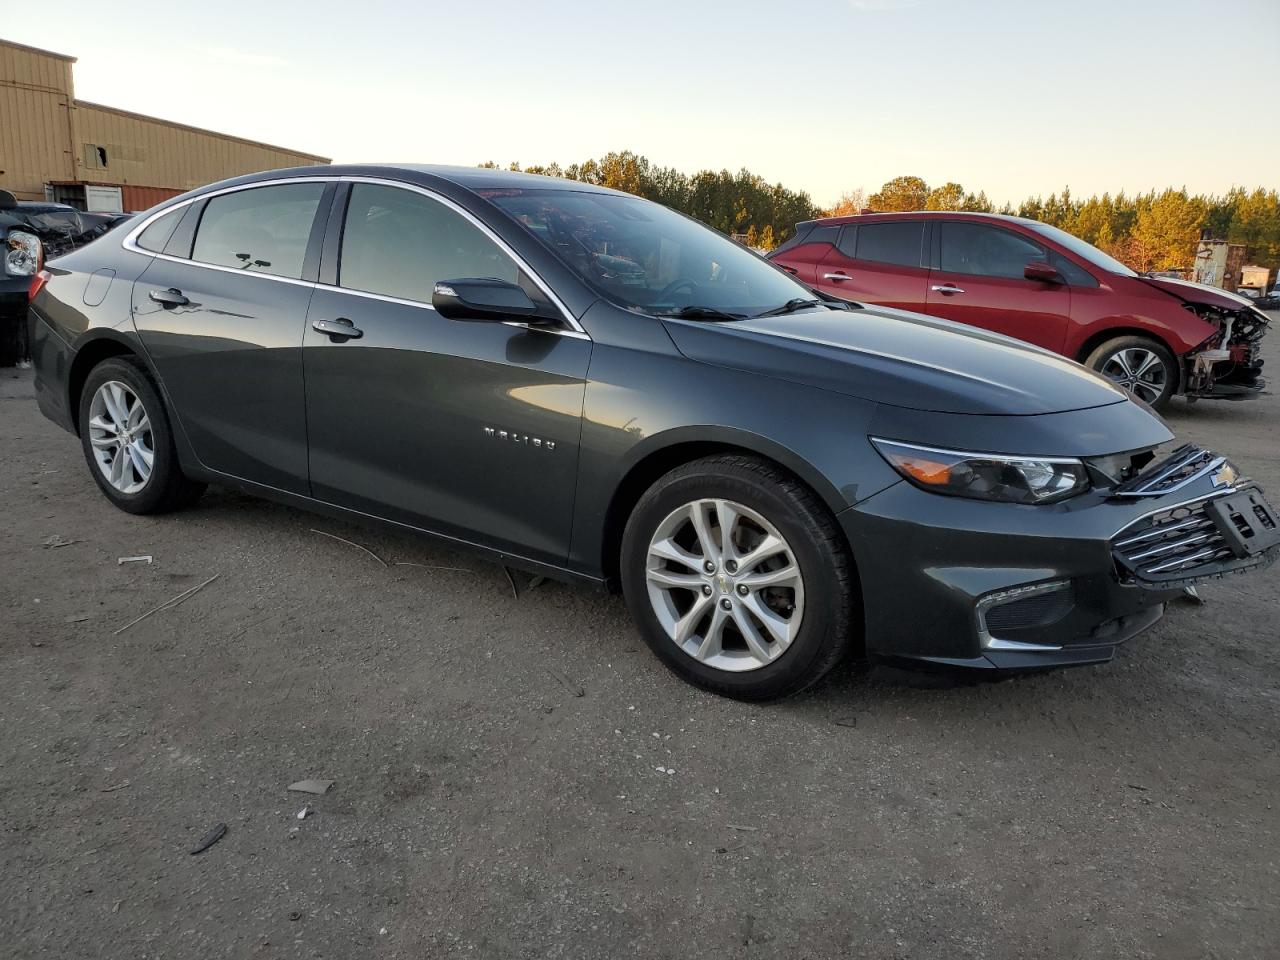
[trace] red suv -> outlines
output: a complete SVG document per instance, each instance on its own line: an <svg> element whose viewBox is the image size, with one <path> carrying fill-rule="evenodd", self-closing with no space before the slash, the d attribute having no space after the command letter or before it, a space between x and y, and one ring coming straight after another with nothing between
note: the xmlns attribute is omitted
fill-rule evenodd
<svg viewBox="0 0 1280 960"><path fill-rule="evenodd" d="M1029 342L1094 367L1158 409L1173 397L1239 399L1257 396L1264 388L1258 347L1270 321L1246 299L1216 288L1171 279L1141 276L1096 248L1055 227L1027 219L990 214L919 212L829 218L798 223L795 236L770 254L773 261L808 284L844 299L920 312L982 328Z"/></svg>

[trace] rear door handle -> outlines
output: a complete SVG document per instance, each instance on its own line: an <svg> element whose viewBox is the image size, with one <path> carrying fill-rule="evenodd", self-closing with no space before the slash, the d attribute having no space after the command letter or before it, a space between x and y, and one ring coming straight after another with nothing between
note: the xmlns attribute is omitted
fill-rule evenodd
<svg viewBox="0 0 1280 960"><path fill-rule="evenodd" d="M320 319L312 321L312 328L316 331L329 336L333 342L343 342L349 339L360 339L363 335L363 331L355 327L349 319L340 317L332 320Z"/></svg>
<svg viewBox="0 0 1280 960"><path fill-rule="evenodd" d="M844 273L824 273L823 279L835 282L840 282L852 280L854 278Z"/></svg>
<svg viewBox="0 0 1280 960"><path fill-rule="evenodd" d="M949 295L956 294L962 294L966 291L952 284L948 283L947 284L935 285L931 286L931 291Z"/></svg>
<svg viewBox="0 0 1280 960"><path fill-rule="evenodd" d="M149 297L152 301L167 307L185 306L189 304L189 299L179 290L175 288L171 288L163 290L150 290Z"/></svg>

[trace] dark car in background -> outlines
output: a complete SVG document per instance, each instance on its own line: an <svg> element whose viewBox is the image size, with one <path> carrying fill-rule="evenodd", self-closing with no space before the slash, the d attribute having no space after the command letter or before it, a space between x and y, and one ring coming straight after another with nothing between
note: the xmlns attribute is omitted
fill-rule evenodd
<svg viewBox="0 0 1280 960"><path fill-rule="evenodd" d="M648 645L685 679L745 699L783 696L816 681L845 654L991 670L1097 663L1154 621L1187 584L1268 564L1280 549L1276 515L1257 487L1221 455L1187 445L1170 451L1167 425L1104 377L1041 349L931 316L825 300L778 268L718 233L652 202L580 183L485 169L402 166L324 166L259 174L203 188L160 205L121 233L52 261L41 274L30 317L40 410L79 438L90 473L107 499L126 512L153 513L189 505L214 482L350 520L381 522L479 549L492 559L564 579L621 589Z"/></svg>
<svg viewBox="0 0 1280 960"><path fill-rule="evenodd" d="M4 256L0 266L0 366L22 362L26 359L25 320L29 293L36 275L43 261L60 255L92 241L132 217L122 214L85 213L65 204L19 201L8 191L0 190L0 252Z"/></svg>
<svg viewBox="0 0 1280 960"><path fill-rule="evenodd" d="M1241 399L1257 396L1265 387L1258 347L1270 321L1247 299L1214 287L1138 274L1102 251L1057 228L1029 219L981 213L917 212L827 218L798 224L795 235L769 256L808 285L848 300L917 311L1008 335L1089 365L1158 409L1175 397Z"/></svg>

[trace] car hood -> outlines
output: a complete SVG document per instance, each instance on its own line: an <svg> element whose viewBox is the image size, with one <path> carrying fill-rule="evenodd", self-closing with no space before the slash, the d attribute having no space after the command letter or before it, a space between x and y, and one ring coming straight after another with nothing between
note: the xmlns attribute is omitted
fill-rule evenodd
<svg viewBox="0 0 1280 960"><path fill-rule="evenodd" d="M1094 408L1128 401L1127 395L1103 376L1058 355L997 334L919 314L882 308L825 310L725 323L670 319L664 320L677 348L690 359L823 388L893 406L957 414L1030 415Z"/></svg>
<svg viewBox="0 0 1280 960"><path fill-rule="evenodd" d="M1184 302L1208 305L1234 311L1244 307L1255 307L1254 301L1223 289L1204 284L1179 279L1160 277L1138 277L1141 281Z"/></svg>

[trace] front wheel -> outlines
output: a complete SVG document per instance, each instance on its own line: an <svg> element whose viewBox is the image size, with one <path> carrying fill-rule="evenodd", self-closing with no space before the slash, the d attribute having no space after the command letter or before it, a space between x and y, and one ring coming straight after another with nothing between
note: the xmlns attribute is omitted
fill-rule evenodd
<svg viewBox="0 0 1280 960"><path fill-rule="evenodd" d="M1110 340L1097 347L1086 360L1086 365L1100 372L1117 384L1157 410L1166 407L1178 388L1179 368L1171 351L1155 340L1139 336L1126 336Z"/></svg>
<svg viewBox="0 0 1280 960"><path fill-rule="evenodd" d="M622 543L622 586L629 608L650 648L682 678L719 693L752 700L782 697L806 688L827 673L850 647L857 599L852 560L834 518L812 491L772 464L749 456L725 455L706 458L671 470L643 495L627 523Z"/></svg>
<svg viewBox="0 0 1280 960"><path fill-rule="evenodd" d="M122 356L105 360L91 370L85 382L78 414L82 447L91 472L102 492L120 509L137 514L168 512L196 501L206 486L192 481L182 474L168 417L158 390L139 361Z"/></svg>

